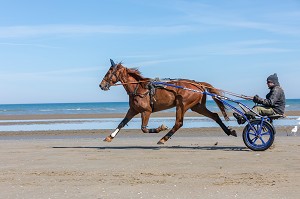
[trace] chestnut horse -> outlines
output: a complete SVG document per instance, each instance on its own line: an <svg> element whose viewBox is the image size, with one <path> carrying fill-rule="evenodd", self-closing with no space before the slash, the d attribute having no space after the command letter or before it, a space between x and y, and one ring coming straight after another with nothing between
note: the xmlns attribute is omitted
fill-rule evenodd
<svg viewBox="0 0 300 199"><path fill-rule="evenodd" d="M111 142L112 140L123 127L135 116L139 113L141 113L142 124L140 129L145 133L158 133L168 128L163 125L154 129L147 129L149 118L151 113L160 111L176 107L176 121L173 127L165 136L161 138L157 144L164 144L183 124L184 115L189 109L212 119L217 122L227 135L237 136L235 131L225 126L218 114L210 111L206 108L206 94L193 92L169 86L167 87L161 87L155 88L155 92L153 92L153 85L150 78L144 78L137 69L132 69L124 67L121 63L115 64L111 59L111 66L99 85L101 89L105 91L109 90L110 86L114 85L120 81L129 96L129 105L130 107L125 117L111 135L107 136L104 141ZM195 82L197 81L178 79L180 80L169 81L168 84L173 84L177 86L181 86L186 88L198 90L202 92L206 90L211 93L219 95L220 91L209 84L204 82ZM225 119L229 119L225 110L224 104L220 101L214 98L213 98L220 109Z"/></svg>

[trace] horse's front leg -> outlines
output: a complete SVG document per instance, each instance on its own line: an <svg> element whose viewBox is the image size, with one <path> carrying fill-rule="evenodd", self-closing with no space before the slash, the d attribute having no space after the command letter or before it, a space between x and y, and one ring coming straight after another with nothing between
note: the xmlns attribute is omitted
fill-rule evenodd
<svg viewBox="0 0 300 199"><path fill-rule="evenodd" d="M114 132L113 132L102 141L110 142L112 141L112 140L119 132L134 116L138 114L138 112L131 108L130 108L127 113L125 117L118 126L115 130Z"/></svg>
<svg viewBox="0 0 300 199"><path fill-rule="evenodd" d="M163 124L160 127L152 129L147 129L147 127L149 120L151 112L149 111L145 111L141 113L141 117L142 121L141 130L145 133L158 133L160 132L168 129L168 127Z"/></svg>
<svg viewBox="0 0 300 199"><path fill-rule="evenodd" d="M184 108L182 104L181 105L176 107L176 120L175 124L171 130L162 138L160 140L157 144L163 144L169 139L170 139L173 134L179 129L183 126L183 122L184 114L186 111L185 109L184 111Z"/></svg>

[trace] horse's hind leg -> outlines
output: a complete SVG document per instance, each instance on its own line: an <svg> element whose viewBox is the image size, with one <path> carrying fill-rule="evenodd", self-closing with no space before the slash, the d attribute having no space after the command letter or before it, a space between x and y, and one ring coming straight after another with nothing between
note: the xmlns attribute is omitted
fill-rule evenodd
<svg viewBox="0 0 300 199"><path fill-rule="evenodd" d="M142 121L141 130L145 133L158 133L160 132L168 129L168 127L163 124L160 127L152 129L147 129L147 127L149 120L151 112L147 111L143 112L142 111L141 116Z"/></svg>
<svg viewBox="0 0 300 199"><path fill-rule="evenodd" d="M102 141L110 142L112 141L112 140L125 125L136 115L139 113L133 109L130 108L127 113L125 117L118 126L115 130L114 132L113 132Z"/></svg>
<svg viewBox="0 0 300 199"><path fill-rule="evenodd" d="M237 137L235 130L233 130L225 126L225 125L222 121L217 113L214 113L210 111L206 108L205 104L201 104L199 103L197 104L190 109L195 112L196 112L212 119L218 123L223 130L228 136L231 135Z"/></svg>

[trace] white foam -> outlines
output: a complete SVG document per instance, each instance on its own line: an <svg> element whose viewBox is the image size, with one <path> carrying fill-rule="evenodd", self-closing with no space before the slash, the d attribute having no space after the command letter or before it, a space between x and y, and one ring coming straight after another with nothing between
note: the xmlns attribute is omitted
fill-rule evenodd
<svg viewBox="0 0 300 199"><path fill-rule="evenodd" d="M61 110L75 111L88 111L92 109L78 108L74 108L76 109L63 109Z"/></svg>
<svg viewBox="0 0 300 199"><path fill-rule="evenodd" d="M104 110L113 111L117 110L118 109L110 108L104 108Z"/></svg>
<svg viewBox="0 0 300 199"><path fill-rule="evenodd" d="M50 112L55 110L47 109L42 109L38 111L45 112Z"/></svg>

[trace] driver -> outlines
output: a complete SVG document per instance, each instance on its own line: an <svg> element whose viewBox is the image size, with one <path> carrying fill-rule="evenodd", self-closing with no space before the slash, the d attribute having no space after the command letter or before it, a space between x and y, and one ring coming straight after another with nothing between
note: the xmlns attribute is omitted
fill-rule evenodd
<svg viewBox="0 0 300 199"><path fill-rule="evenodd" d="M285 111L285 96L284 91L280 86L277 75L275 72L272 76L271 74L267 79L267 84L270 91L266 96L266 99L261 98L257 95L254 96L253 101L255 103L260 105L253 106L253 110L260 115L265 116L273 115L278 114L283 115Z"/></svg>

